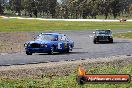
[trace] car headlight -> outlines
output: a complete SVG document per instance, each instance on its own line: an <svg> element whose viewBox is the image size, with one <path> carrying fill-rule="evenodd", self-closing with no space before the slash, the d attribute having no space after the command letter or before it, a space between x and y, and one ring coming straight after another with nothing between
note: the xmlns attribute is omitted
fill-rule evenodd
<svg viewBox="0 0 132 88"><path fill-rule="evenodd" d="M41 47L47 47L47 44L41 44Z"/></svg>
<svg viewBox="0 0 132 88"><path fill-rule="evenodd" d="M24 46L25 47L29 47L31 45L29 43L25 43Z"/></svg>
<svg viewBox="0 0 132 88"><path fill-rule="evenodd" d="M46 47L49 45L45 44L45 48Z"/></svg>
<svg viewBox="0 0 132 88"><path fill-rule="evenodd" d="M96 38L97 38L97 36L93 37Z"/></svg>
<svg viewBox="0 0 132 88"><path fill-rule="evenodd" d="M42 47L43 47L46 45L44 44L39 45Z"/></svg>
<svg viewBox="0 0 132 88"><path fill-rule="evenodd" d="M25 42L24 47L27 47L28 44L26 43Z"/></svg>
<svg viewBox="0 0 132 88"><path fill-rule="evenodd" d="M111 35L110 38L113 38Z"/></svg>

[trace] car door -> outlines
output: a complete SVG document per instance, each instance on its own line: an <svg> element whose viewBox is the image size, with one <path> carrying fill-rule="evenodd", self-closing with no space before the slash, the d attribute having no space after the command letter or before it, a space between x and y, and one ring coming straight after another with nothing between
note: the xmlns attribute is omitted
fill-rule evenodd
<svg viewBox="0 0 132 88"><path fill-rule="evenodd" d="M65 51L68 47L68 42L65 35L59 35L58 38L58 51Z"/></svg>

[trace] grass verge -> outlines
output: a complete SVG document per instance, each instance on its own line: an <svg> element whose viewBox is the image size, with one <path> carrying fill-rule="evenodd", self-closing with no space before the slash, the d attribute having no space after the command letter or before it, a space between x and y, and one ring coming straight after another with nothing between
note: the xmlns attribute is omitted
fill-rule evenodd
<svg viewBox="0 0 132 88"><path fill-rule="evenodd" d="M113 35L114 37L119 38L125 38L132 39L132 32L129 32L125 33L117 33Z"/></svg>
<svg viewBox="0 0 132 88"><path fill-rule="evenodd" d="M126 22L122 23L118 22L75 22L59 21L49 21L33 20L27 20L11 19L0 19L0 32L6 31L7 32L22 31L46 31L61 30L82 30L86 29L84 30L91 29L132 29L132 22Z"/></svg>
<svg viewBox="0 0 132 88"><path fill-rule="evenodd" d="M127 84L94 84L78 85L76 82L76 72L77 74L76 70L75 72L66 76L67 75L59 76L51 76L49 75L45 76L41 76L41 78L31 78L27 79L29 78L21 79L15 79L1 78L0 81L0 88L131 88L132 86L132 82ZM103 63L97 63L95 64L91 63L90 62L88 66L84 64L85 66L86 67L88 73L91 74L103 74L101 73L106 74L128 74L132 75L132 64L125 65L119 63L123 63L125 62L117 61L119 62Z"/></svg>

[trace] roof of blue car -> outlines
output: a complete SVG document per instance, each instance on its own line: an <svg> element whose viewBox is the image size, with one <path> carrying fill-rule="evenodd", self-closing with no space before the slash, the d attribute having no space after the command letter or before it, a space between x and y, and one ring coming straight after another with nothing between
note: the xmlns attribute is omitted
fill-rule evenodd
<svg viewBox="0 0 132 88"><path fill-rule="evenodd" d="M41 33L44 34L49 34L56 35L60 35L60 33Z"/></svg>

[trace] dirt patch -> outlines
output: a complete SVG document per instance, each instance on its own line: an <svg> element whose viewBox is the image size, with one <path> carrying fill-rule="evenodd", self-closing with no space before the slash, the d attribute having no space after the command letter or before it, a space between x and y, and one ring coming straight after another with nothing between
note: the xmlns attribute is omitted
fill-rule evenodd
<svg viewBox="0 0 132 88"><path fill-rule="evenodd" d="M38 78L53 76L68 76L68 75L77 73L77 67L81 64L86 68L90 68L90 66L92 66L96 68L97 67L106 66L113 65L111 66L116 66L120 67L121 66L125 66L129 64L132 64L132 56L115 56L107 58L107 61L106 58L101 58L85 60L71 61L52 62L46 63L34 64L22 65L6 66L1 66L0 69L0 77L5 78L9 78L13 79L20 78L25 78L29 77ZM91 73L90 71L89 73Z"/></svg>
<svg viewBox="0 0 132 88"><path fill-rule="evenodd" d="M24 46L23 46L26 41L33 40L33 36L30 36L34 34L31 34L27 33L29 32L0 32L0 53L9 53L20 52L24 51Z"/></svg>

